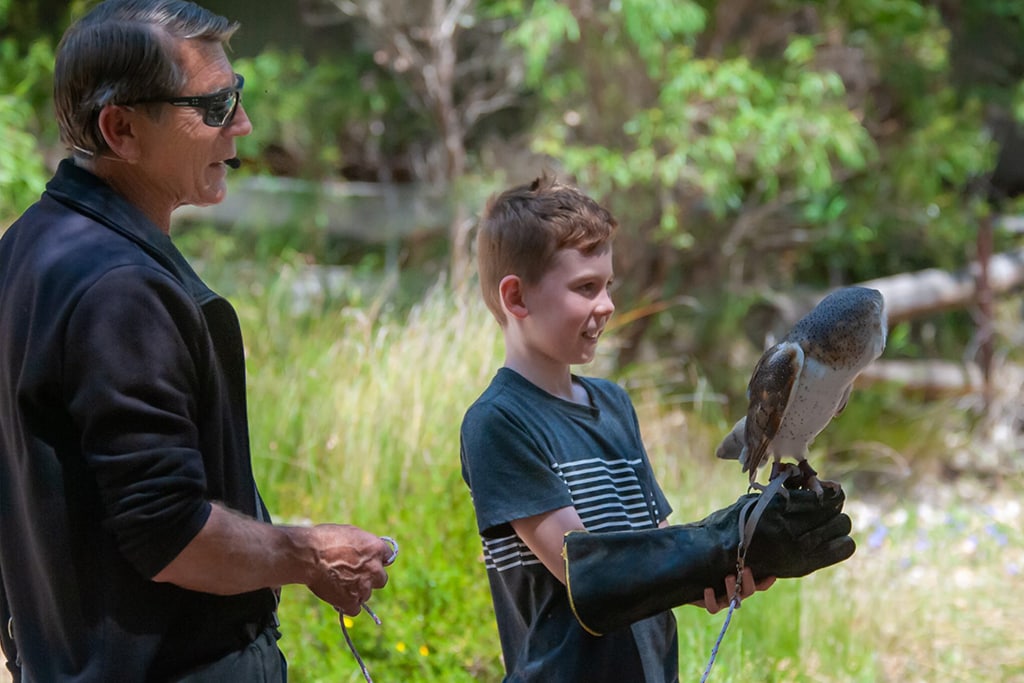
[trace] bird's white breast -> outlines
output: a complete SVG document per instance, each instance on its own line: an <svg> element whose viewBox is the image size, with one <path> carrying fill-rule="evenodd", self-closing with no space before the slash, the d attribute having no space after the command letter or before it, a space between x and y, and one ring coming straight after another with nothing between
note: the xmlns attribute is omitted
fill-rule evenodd
<svg viewBox="0 0 1024 683"><path fill-rule="evenodd" d="M846 389L856 377L857 370L838 371L806 356L799 381L788 402L783 420L770 448L779 456L803 456L813 440L828 424L835 415Z"/></svg>

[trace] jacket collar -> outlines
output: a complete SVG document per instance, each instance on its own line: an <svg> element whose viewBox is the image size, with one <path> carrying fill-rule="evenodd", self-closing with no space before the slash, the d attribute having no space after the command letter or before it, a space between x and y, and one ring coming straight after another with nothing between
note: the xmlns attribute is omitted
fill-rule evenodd
<svg viewBox="0 0 1024 683"><path fill-rule="evenodd" d="M115 191L101 179L85 169L79 167L70 159L64 159L60 163L55 174L46 187L46 193L59 202L78 212L83 214L137 244L166 268L182 283L196 301L202 304L218 296L206 286L168 236L136 207Z"/></svg>

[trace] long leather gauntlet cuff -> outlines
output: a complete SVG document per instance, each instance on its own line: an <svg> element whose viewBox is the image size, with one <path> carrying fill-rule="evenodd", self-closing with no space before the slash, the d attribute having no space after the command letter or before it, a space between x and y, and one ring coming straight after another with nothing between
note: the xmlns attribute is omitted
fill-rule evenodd
<svg viewBox="0 0 1024 683"><path fill-rule="evenodd" d="M716 511L700 522L648 530L601 533L574 531L565 535L563 548L568 596L573 612L584 629L596 636L680 605L701 600L707 586L724 592L724 578L736 571L742 511L760 494L747 494L728 507ZM811 491L792 491L768 501L754 531L745 560L755 579L799 577L849 558L855 551L850 518L841 512L845 498L841 491L827 491L821 500Z"/></svg>
<svg viewBox="0 0 1024 683"><path fill-rule="evenodd" d="M705 587L723 585L725 577L735 569L736 543L729 546L727 535L719 534L717 539L704 528L689 526L671 526L661 529L604 533L570 532L565 536L563 550L566 573L566 584L571 607L581 626L592 635L601 635L680 605L703 599Z"/></svg>

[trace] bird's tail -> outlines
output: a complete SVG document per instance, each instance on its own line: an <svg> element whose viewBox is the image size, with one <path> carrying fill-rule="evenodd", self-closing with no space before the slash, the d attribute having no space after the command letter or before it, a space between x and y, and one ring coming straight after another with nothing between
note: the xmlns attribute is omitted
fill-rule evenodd
<svg viewBox="0 0 1024 683"><path fill-rule="evenodd" d="M741 464L745 464L747 450L745 445L746 417L740 419L726 436L716 450L715 454L717 458L724 459L739 460Z"/></svg>

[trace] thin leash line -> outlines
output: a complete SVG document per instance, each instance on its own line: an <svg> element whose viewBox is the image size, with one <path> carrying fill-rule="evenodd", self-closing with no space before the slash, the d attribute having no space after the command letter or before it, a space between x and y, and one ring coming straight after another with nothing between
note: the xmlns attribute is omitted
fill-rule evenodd
<svg viewBox="0 0 1024 683"><path fill-rule="evenodd" d="M373 680L365 663L357 650L345 624L345 617L341 613L339 620L344 638L349 649L358 663L363 676L367 683L373 683ZM379 618L368 605L364 603L362 607L371 617L377 625L383 624Z"/></svg>
<svg viewBox="0 0 1024 683"><path fill-rule="evenodd" d="M725 620L714 645L711 652L709 660L701 678L701 683L706 683L717 656L719 649L732 618L734 611L739 605L739 580L734 590L734 593L729 605Z"/></svg>
<svg viewBox="0 0 1024 683"><path fill-rule="evenodd" d="M359 653L353 641L345 624L345 615L339 612L339 621L346 644L359 665L362 675L367 683L374 683L369 670ZM390 546L392 550L392 554L383 563L385 567L389 566L393 564L398 555L399 547L397 541L390 537L380 537L384 542ZM362 603L361 607L373 620L378 626L382 625L382 621L366 603Z"/></svg>
<svg viewBox="0 0 1024 683"><path fill-rule="evenodd" d="M737 554L736 575L733 590L725 620L710 654L709 660L699 683L706 683L735 610L740 607L741 577L745 564L745 556L753 537L754 532L762 514L770 501L782 487L789 477L781 474L770 482L758 497L747 502L741 510L738 523L739 543Z"/></svg>

